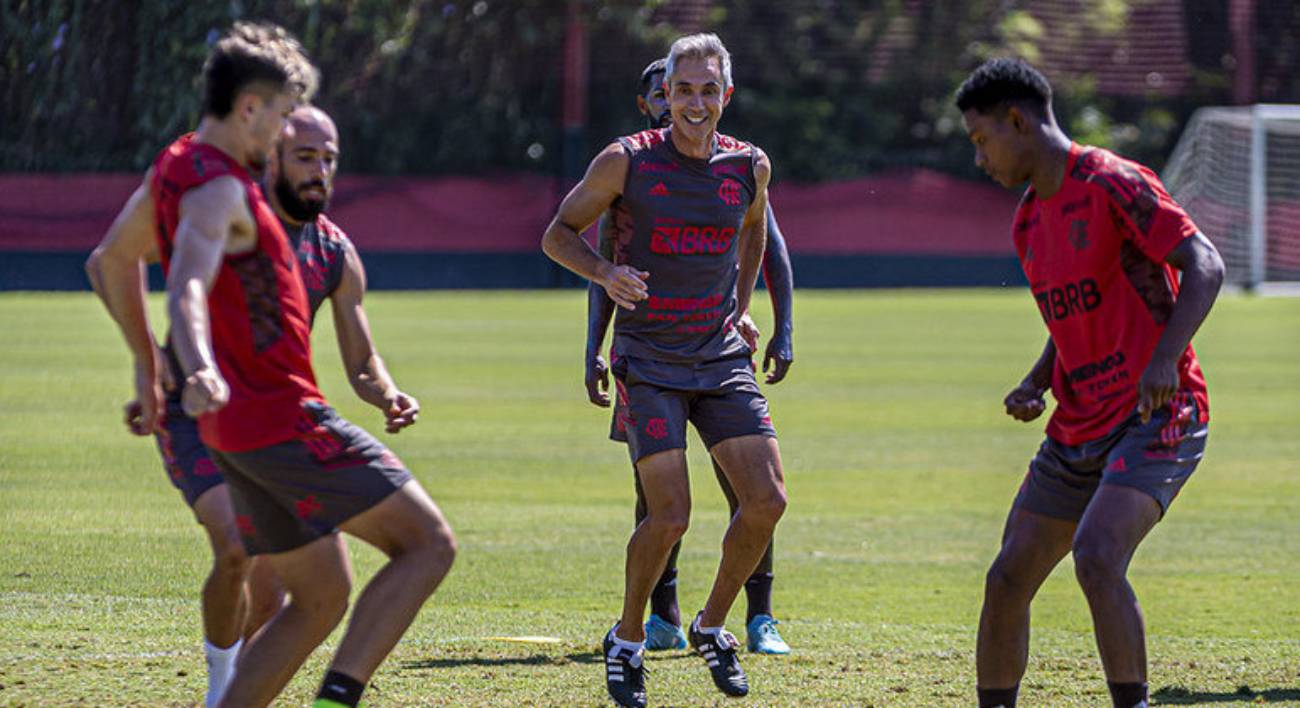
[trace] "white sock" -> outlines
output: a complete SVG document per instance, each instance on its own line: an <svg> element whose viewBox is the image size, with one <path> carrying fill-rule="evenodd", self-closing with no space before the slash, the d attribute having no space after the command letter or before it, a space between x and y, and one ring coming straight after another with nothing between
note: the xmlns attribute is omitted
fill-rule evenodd
<svg viewBox="0 0 1300 708"><path fill-rule="evenodd" d="M235 642L232 646L222 649L205 640L204 648L208 670L208 689L205 701L206 708L213 708L220 700L233 677L237 657L242 647L242 638Z"/></svg>
<svg viewBox="0 0 1300 708"><path fill-rule="evenodd" d="M621 639L616 635L617 626L610 631L610 637L615 647L628 650L634 657L628 661L635 667L640 667L644 653L645 641L633 642Z"/></svg>
<svg viewBox="0 0 1300 708"><path fill-rule="evenodd" d="M719 647L725 649L730 647L732 643L722 626L714 627L708 627L698 624L699 620L697 616L695 630L701 633L709 634L713 636Z"/></svg>
<svg viewBox="0 0 1300 708"><path fill-rule="evenodd" d="M697 617L695 621L695 629L700 632L718 635L723 631L723 627L720 626L716 627L706 627L699 623L699 618Z"/></svg>

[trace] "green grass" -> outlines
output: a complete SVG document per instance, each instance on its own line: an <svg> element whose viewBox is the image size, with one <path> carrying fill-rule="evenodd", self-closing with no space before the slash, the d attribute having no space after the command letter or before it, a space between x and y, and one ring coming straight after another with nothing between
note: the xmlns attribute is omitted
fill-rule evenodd
<svg viewBox="0 0 1300 708"><path fill-rule="evenodd" d="M795 654L785 658L744 656L753 687L749 705L961 706L973 702L975 629L984 572L996 551L1001 522L1042 430L1004 417L999 401L1040 352L1045 334L1029 296L1018 291L800 292L797 304L796 363L787 382L768 389L784 455L791 506L777 533L776 611ZM369 705L601 705L605 698L596 644L621 605L623 549L632 523L632 484L625 450L605 439L609 414L586 403L581 384L584 295L571 293L374 293L366 301L381 349L401 385L421 399L425 411L416 427L388 440L451 518L463 550L451 575L375 678ZM210 560L204 537L162 471L152 442L125 434L118 411L130 390L127 356L116 331L89 294L5 294L0 303L0 704L200 704L204 683L197 592ZM1224 297L1196 343L1211 388L1212 430L1207 457L1170 513L1141 549L1130 574L1148 617L1151 686L1158 703L1264 702L1300 705L1300 372L1300 300ZM1025 705L1108 705L1087 611L1067 560L1047 582L1035 603L1031 664L1022 692ZM683 612L699 608L715 568L726 508L697 439L691 438L695 515L680 563ZM650 695L654 705L721 705L698 658L675 652L650 658ZM327 315L315 337L318 376L328 397L350 419L378 431L378 414L355 399L343 380ZM322 648L290 685L281 703L306 705L328 660ZM380 555L353 542L359 581L375 572ZM556 636L559 644L529 645L490 640L489 636Z"/></svg>

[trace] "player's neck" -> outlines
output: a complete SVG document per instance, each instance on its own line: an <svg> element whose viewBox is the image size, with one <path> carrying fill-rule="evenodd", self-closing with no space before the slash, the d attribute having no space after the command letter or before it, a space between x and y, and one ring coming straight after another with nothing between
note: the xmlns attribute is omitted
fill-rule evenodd
<svg viewBox="0 0 1300 708"><path fill-rule="evenodd" d="M706 160L711 157L713 144L716 131L710 131L699 141L693 140L680 131L670 127L669 133L673 146L683 156L690 158Z"/></svg>
<svg viewBox="0 0 1300 708"><path fill-rule="evenodd" d="M1063 183L1071 148L1071 142L1067 136L1053 125L1042 133L1036 151L1035 164L1031 172L1030 181L1039 199L1048 199L1055 195L1060 189Z"/></svg>
<svg viewBox="0 0 1300 708"><path fill-rule="evenodd" d="M197 142L209 145L220 150L246 170L249 166L244 158L240 157L245 153L242 139L232 127L223 121L214 118L210 116L204 116L195 132L195 138Z"/></svg>

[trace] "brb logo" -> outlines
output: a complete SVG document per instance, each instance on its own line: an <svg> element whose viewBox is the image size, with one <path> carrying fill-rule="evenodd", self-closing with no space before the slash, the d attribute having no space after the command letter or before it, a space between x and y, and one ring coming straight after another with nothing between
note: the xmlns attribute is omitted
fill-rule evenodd
<svg viewBox="0 0 1300 708"><path fill-rule="evenodd" d="M652 230L650 248L653 253L669 255L713 255L724 254L730 249L736 230L731 227L718 228L711 226L706 227L692 226L657 226Z"/></svg>
<svg viewBox="0 0 1300 708"><path fill-rule="evenodd" d="M718 190L718 196L723 203L729 206L739 206L742 204L740 183L733 179L728 178L723 180Z"/></svg>
<svg viewBox="0 0 1300 708"><path fill-rule="evenodd" d="M645 426L645 433L656 440L661 440L666 437L668 433L667 428L667 422L665 418L659 417L649 418Z"/></svg>
<svg viewBox="0 0 1300 708"><path fill-rule="evenodd" d="M1069 283L1062 287L1051 288L1033 293L1045 321L1062 320L1073 315L1091 312L1100 306L1102 297L1097 283L1093 278L1086 278L1076 283Z"/></svg>

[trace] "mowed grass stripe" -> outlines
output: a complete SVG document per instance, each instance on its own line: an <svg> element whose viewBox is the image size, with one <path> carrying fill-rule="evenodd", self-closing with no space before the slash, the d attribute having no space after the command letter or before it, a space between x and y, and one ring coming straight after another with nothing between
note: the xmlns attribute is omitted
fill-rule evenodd
<svg viewBox="0 0 1300 708"><path fill-rule="evenodd" d="M1020 425L1002 415L1001 398L1033 362L1047 335L1025 291L950 291L799 292L796 303L795 365L786 383L767 388L780 435L792 503L777 535L776 611L795 653L788 658L746 657L755 705L965 705L973 698L973 646L984 572L995 552L1007 506L1041 437L1041 424ZM604 697L596 646L621 604L623 547L632 523L631 472L625 449L606 440L610 414L587 403L581 382L585 303L582 292L371 293L366 302L381 351L400 384L424 404L419 425L387 440L443 507L457 530L463 551L450 577L374 680L369 705L602 705ZM120 407L130 393L129 361L116 331L89 293L0 295L0 535L0 704L104 703L194 705L204 686L197 594L209 562L206 540L161 470L152 441L132 438L120 426ZM1226 296L1195 343L1211 386L1211 439L1206 461L1133 563L1132 579L1148 617L1153 690L1159 703L1252 699L1300 705L1300 507L1297 500L1300 407L1300 301ZM1033 656L1022 694L1027 704L1087 706L1107 702L1086 607L1067 560L1046 583L1034 607ZM690 437L694 516L680 562L683 611L693 615L707 592L727 511L697 437ZM660 705L721 705L698 657L677 652L651 656L651 701ZM322 314L314 338L317 378L341 414L375 432L380 416L352 395L340 368L329 315ZM329 657L322 648L287 690L283 705L307 704ZM359 586L382 562L377 552L352 544ZM560 644L517 644L488 637L555 636ZM730 621L743 635L743 597ZM764 302L759 325L771 326Z"/></svg>

